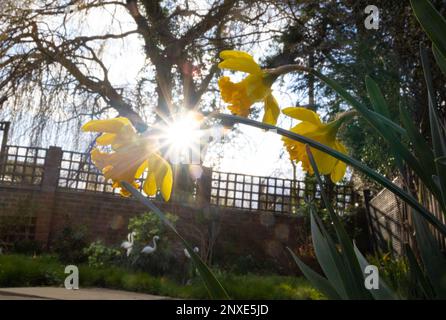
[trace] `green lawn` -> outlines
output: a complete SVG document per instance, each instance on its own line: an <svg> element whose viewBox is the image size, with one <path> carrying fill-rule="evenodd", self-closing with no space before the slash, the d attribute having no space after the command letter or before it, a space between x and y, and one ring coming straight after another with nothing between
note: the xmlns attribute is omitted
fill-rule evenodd
<svg viewBox="0 0 446 320"><path fill-rule="evenodd" d="M132 291L180 298L201 299L208 298L206 290L199 278L195 279L191 284L183 285L165 277L154 277L145 273L130 271L119 267L95 268L85 265L79 265L79 279L81 287L99 287ZM218 271L217 276L232 298L237 299L318 299L322 297L304 278L298 277L247 275L237 275ZM65 265L61 264L55 257L45 255L34 258L22 255L0 255L0 287L52 286L63 286L65 276L64 271Z"/></svg>

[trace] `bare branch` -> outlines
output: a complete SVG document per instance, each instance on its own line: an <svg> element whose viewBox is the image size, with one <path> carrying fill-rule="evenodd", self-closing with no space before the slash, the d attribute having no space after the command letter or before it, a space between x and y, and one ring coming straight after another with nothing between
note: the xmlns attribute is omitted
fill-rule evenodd
<svg viewBox="0 0 446 320"><path fill-rule="evenodd" d="M117 110L120 115L129 118L138 130L144 130L148 127L141 118L112 86L106 78L101 81L94 81L83 73L76 64L69 60L54 44L40 39L38 36L37 24L33 24L33 29L32 36L39 50L47 56L51 60L59 63L73 76L78 80L80 84L88 89L101 95L111 106ZM48 45L44 46L43 42L44 42Z"/></svg>

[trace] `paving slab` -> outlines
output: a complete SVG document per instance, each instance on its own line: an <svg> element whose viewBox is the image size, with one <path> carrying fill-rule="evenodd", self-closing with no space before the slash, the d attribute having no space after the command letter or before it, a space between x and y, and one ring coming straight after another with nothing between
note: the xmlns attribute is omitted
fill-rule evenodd
<svg viewBox="0 0 446 320"><path fill-rule="evenodd" d="M124 291L99 288L81 288L77 290L70 290L58 287L22 287L20 288L0 288L0 300L161 300L170 299L172 298L161 296Z"/></svg>

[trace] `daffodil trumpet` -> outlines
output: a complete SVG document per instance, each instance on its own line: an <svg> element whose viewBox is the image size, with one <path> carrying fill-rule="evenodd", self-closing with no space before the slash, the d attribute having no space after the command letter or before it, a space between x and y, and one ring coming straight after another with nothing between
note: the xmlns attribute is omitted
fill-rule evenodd
<svg viewBox="0 0 446 320"><path fill-rule="evenodd" d="M326 153L331 156L357 169L362 172L370 178L389 190L416 210L440 232L444 235L446 235L446 227L438 218L425 208L411 195L385 177L370 168L359 161L343 153L317 141L307 137L282 128L243 117L219 113L204 113L205 116L211 117L222 121L227 124L231 123L232 124L238 123L277 133L282 136L301 143L306 144L313 148Z"/></svg>

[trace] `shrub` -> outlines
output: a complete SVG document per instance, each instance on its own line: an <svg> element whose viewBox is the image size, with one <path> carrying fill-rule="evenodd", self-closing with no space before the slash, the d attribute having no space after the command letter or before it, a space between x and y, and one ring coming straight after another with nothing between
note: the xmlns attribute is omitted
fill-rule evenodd
<svg viewBox="0 0 446 320"><path fill-rule="evenodd" d="M40 243L34 240L28 239L22 239L24 240L16 241L13 246L13 251L14 253L23 254L41 254L42 252L42 247Z"/></svg>
<svg viewBox="0 0 446 320"><path fill-rule="evenodd" d="M228 270L233 273L238 274L244 275L252 273L258 274L263 273L275 273L277 268L274 263L267 260L260 261L250 254L246 255L238 256L230 262L227 266Z"/></svg>
<svg viewBox="0 0 446 320"><path fill-rule="evenodd" d="M147 243L152 240L155 235L161 236L166 234L165 226L160 220L156 214L149 212L147 212L140 215L134 217L129 220L128 228L130 232L131 231L136 232L136 240L143 243ZM167 213L166 217L171 223L175 224L178 219L178 217L172 214Z"/></svg>
<svg viewBox="0 0 446 320"><path fill-rule="evenodd" d="M60 261L67 264L74 264L79 263L86 262L87 258L83 250L87 247L86 234L84 229L79 227L75 227L67 226L62 231L55 239L53 246L53 251L57 254Z"/></svg>
<svg viewBox="0 0 446 320"><path fill-rule="evenodd" d="M186 287L167 277L157 277L141 272L130 271L121 267L93 267L82 263L79 267L79 277L81 289L87 287L99 287L126 290L187 299L208 299L208 293L200 278L194 278ZM237 275L216 270L217 278L224 283L231 297L237 299L318 299L322 297L305 279L301 278L277 276ZM21 255L0 255L0 287L49 286L63 286L66 275L64 271L65 265L60 263L56 256L39 256L34 258Z"/></svg>
<svg viewBox="0 0 446 320"><path fill-rule="evenodd" d="M250 274L244 275L236 275L229 273L224 273L221 277L222 282L232 298L237 299L321 299L322 295L313 288L305 279L296 277L272 276L262 276Z"/></svg>
<svg viewBox="0 0 446 320"><path fill-rule="evenodd" d="M152 275L160 276L163 275L169 275L175 277L180 277L182 273L181 268L178 268L178 261L173 252L172 247L172 241L165 227L158 217L158 216L150 212L131 218L129 222L128 229L136 233L133 250L128 260L127 266L133 269L146 272ZM159 240L157 243L157 250L151 254L145 254L141 253L142 248L147 245L153 246L153 236L159 236ZM166 216L172 224L177 221L177 216L168 213Z"/></svg>
<svg viewBox="0 0 446 320"><path fill-rule="evenodd" d="M111 265L118 264L122 256L122 254L120 250L108 247L100 241L96 241L91 243L88 247L83 250L83 253L86 255L89 266L96 267L103 267L107 265Z"/></svg>
<svg viewBox="0 0 446 320"><path fill-rule="evenodd" d="M380 254L378 257L374 256L370 256L368 261L372 264L378 266L380 271L380 275L387 284L396 292L402 296L406 296L410 299L416 298L420 298L417 292L411 290L410 288L416 288L411 282L409 272L409 268L406 260L401 257L399 258L392 258L390 252L385 254Z"/></svg>
<svg viewBox="0 0 446 320"><path fill-rule="evenodd" d="M19 255L2 255L0 258L0 287L20 287L29 286L52 285L61 285L65 277L64 272L64 266L60 265L54 257L42 256L32 258Z"/></svg>

